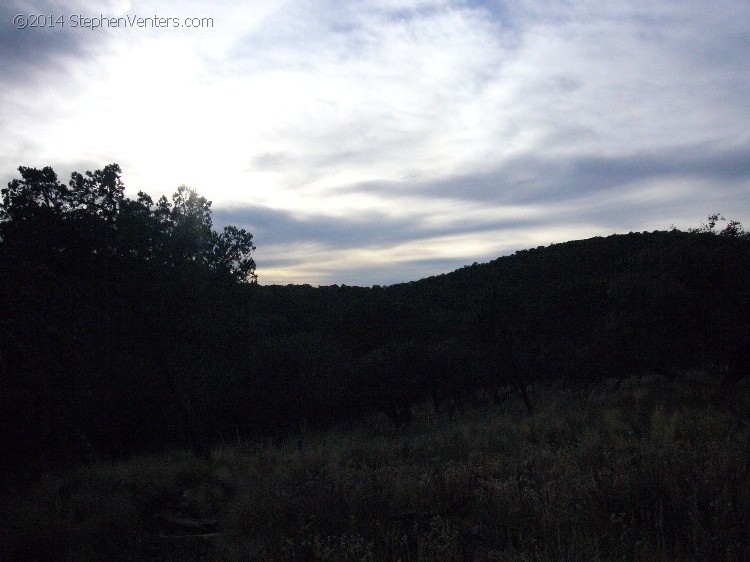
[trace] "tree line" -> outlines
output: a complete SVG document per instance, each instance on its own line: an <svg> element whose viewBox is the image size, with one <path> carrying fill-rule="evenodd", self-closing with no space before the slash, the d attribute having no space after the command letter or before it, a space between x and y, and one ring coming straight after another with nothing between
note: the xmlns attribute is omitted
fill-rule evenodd
<svg viewBox="0 0 750 562"><path fill-rule="evenodd" d="M456 415L470 402L498 403L514 398L530 411L534 406L527 387L545 379L583 385L651 371L673 375L695 370L709 372L730 384L748 374L750 339L750 237L735 220L718 230L719 214L697 229L609 236L533 249L423 280L386 287L261 286L256 281L252 234L235 227L213 230L210 202L187 187L154 202L145 192L132 199L125 196L119 166L112 164L99 171L72 174L68 184L61 183L52 169L19 168L20 177L3 189L0 215L0 437L5 455L0 463L7 482L52 467L99 458L120 457L177 446L190 446L198 455L208 457L213 443L258 435L283 435L302 426L344 422L371 412L383 412L397 427L409 423L414 403L429 399L441 415Z"/></svg>
<svg viewBox="0 0 750 562"><path fill-rule="evenodd" d="M273 417L273 398L280 400L277 411L292 403L291 411L315 417L328 414L348 417L369 409L383 411L397 426L408 422L412 404L430 398L438 409L451 410L478 399L498 403L506 399L519 400L529 411L534 408L526 387L536 382L556 380L580 386L647 373L675 376L693 371L706 372L728 385L746 376L750 367L750 239L740 227L734 234L706 230L635 233L565 243L517 252L485 264L474 264L451 273L388 287L253 287L255 307L250 328L260 346L252 352L258 373L277 373L276 377L257 376L260 395L267 394L268 416Z"/></svg>
<svg viewBox="0 0 750 562"><path fill-rule="evenodd" d="M20 176L1 191L0 224L0 365L2 377L0 435L4 469L11 476L97 456L122 456L188 440L199 450L206 450L209 438L196 420L206 401L214 399L222 386L215 373L245 372L247 325L242 288L255 281L252 234L230 225L218 233L212 226L210 202L188 188L180 187L169 201L165 196L156 201L141 191L134 200L125 196L120 167L114 164L93 172L73 173L68 184L61 183L52 168L19 168Z"/></svg>

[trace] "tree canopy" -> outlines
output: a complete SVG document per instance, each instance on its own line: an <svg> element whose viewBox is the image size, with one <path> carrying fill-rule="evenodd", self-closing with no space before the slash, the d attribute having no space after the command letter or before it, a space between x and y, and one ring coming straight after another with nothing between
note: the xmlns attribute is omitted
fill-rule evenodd
<svg viewBox="0 0 750 562"><path fill-rule="evenodd" d="M692 233L703 233L716 234L721 236L750 239L750 232L745 231L741 223L735 220L727 220L721 213L715 213L708 216L707 223L702 223L701 227L688 229ZM726 226L722 230L717 230L717 224L721 222L727 222Z"/></svg>
<svg viewBox="0 0 750 562"><path fill-rule="evenodd" d="M111 164L98 171L72 174L68 185L61 182L52 168L19 167L19 176L0 192L0 450L14 452L0 459L0 480L8 480L5 470L21 476L61 463L79 461L93 450L97 455L125 455L173 443L192 444L198 452L205 451L202 424L197 421L206 401L227 380L239 380L238 373L247 373L247 312L242 294L256 284L253 235L233 225L216 232L213 227L210 202L189 187L179 187L170 200L162 196L156 201L141 191L134 199L126 196L119 165ZM218 371L224 378L212 377Z"/></svg>
<svg viewBox="0 0 750 562"><path fill-rule="evenodd" d="M192 189L182 186L173 194L171 203L164 195L155 202L147 193L139 192L135 200L125 196L119 164L110 164L99 170L72 174L68 185L62 184L50 166L40 169L21 166L18 170L21 177L12 181L2 191L2 204L0 208L0 238L5 244L27 254L40 252L66 259L70 256L101 254L132 257L176 267L192 264L217 273L226 273L241 282L256 282L253 237L246 230L228 225L220 233L212 229L211 202Z"/></svg>

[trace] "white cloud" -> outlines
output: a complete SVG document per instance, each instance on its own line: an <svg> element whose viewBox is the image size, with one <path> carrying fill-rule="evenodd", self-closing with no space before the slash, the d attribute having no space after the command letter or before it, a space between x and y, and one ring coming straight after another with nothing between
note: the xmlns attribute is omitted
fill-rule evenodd
<svg viewBox="0 0 750 562"><path fill-rule="evenodd" d="M561 239L637 223L636 210L649 205L669 223L693 212L694 222L714 210L712 194L723 193L741 221L750 217L747 165L733 163L750 149L750 90L746 49L750 34L744 0L708 5L703 2L553 2L485 3L452 1L284 2L113 2L92 7L77 3L65 9L90 14L213 18L213 27L202 29L63 30L41 46L3 31L4 41L13 48L13 70L36 60L30 79L14 71L14 82L0 93L0 160L5 178L19 165L55 164L58 170L99 167L115 160L123 166L127 186L157 195L188 183L220 206L261 205L304 221L383 215L415 227L400 244L393 240L381 248L341 249L327 236L299 253L278 247L292 262L264 271L258 258L260 279L333 280L349 268L365 271L368 260L387 268L387 263L493 255L515 240L516 246L558 234ZM533 231L521 232L507 223L519 208L527 212ZM700 171L700 149L718 162ZM685 173L677 174L672 160L683 154ZM738 169L722 173L716 166L726 161ZM454 231L461 224L475 226L470 234ZM275 250L259 245L259 257ZM417 265L400 271L422 272Z"/></svg>

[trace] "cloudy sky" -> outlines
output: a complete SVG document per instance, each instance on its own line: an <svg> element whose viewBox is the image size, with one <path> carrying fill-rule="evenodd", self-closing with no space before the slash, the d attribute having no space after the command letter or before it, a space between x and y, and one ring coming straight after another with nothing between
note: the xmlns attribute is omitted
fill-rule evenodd
<svg viewBox="0 0 750 562"><path fill-rule="evenodd" d="M185 183L213 201L215 225L236 224L255 235L260 283L386 284L423 278L530 247L612 233L696 226L712 212L750 224L750 0L540 1L421 0L341 1L309 0L240 2L107 0L102 2L5 0L0 7L0 183L17 176L16 167L52 165L65 182L72 171L94 170L114 161L121 165L128 193L170 194Z"/></svg>

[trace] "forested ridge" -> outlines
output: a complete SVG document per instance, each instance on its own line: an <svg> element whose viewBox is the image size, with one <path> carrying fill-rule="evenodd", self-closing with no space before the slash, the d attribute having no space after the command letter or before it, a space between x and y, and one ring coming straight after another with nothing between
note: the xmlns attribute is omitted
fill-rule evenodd
<svg viewBox="0 0 750 562"><path fill-rule="evenodd" d="M717 232L715 217L702 228L616 235L537 248L414 282L384 287L263 286L256 283L252 234L235 227L214 231L209 202L187 187L155 202L143 192L134 200L125 196L118 165L73 176L67 185L60 182L52 169L19 168L20 177L3 189L0 228L0 426L3 483L28 478L48 468L185 446L208 458L213 444L260 435L282 436L300 427L346 422L373 412L383 412L397 428L409 424L413 405L431 398L437 411L455 413L470 402L520 400L529 411L536 407L525 389L538 382L553 381L576 386L647 373L677 376L700 371L731 385L748 374L750 341L750 239L737 222Z"/></svg>

